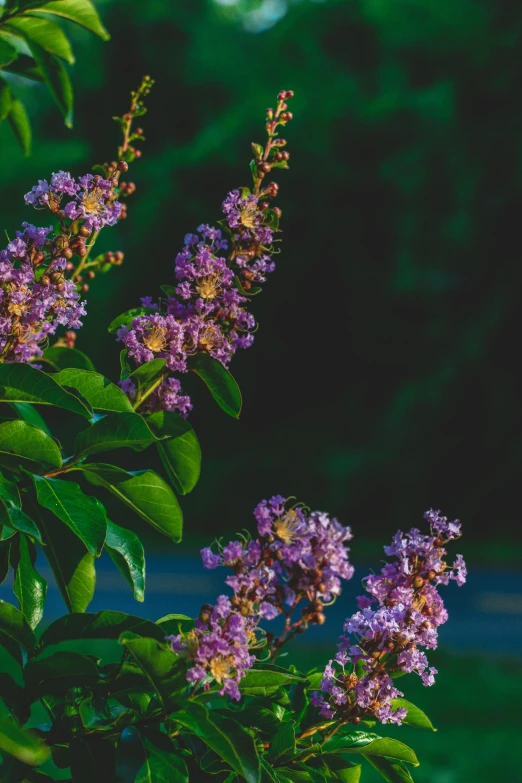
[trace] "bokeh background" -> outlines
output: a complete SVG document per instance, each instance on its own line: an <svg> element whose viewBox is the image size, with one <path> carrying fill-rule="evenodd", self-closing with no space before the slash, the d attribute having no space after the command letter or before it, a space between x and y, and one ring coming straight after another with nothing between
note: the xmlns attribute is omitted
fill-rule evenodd
<svg viewBox="0 0 522 783"><path fill-rule="evenodd" d="M251 510L260 498L276 493L296 495L315 508L326 509L354 528L353 557L361 579L365 566L378 567L383 545L398 527L422 524L422 512L431 505L463 520L465 535L460 547L472 567L469 587L449 591L450 623L434 660L441 672L434 690L409 686L407 695L426 709L440 728L439 735L399 733L418 748L423 764L414 779L426 783L522 779L510 747L519 738L522 688L522 540L520 529L521 402L520 333L522 162L522 6L513 0L210 0L129 2L106 0L97 4L113 39L107 45L71 28L78 61L72 72L76 92L74 129L65 130L43 87L24 91L36 129L33 157L23 159L5 122L0 128L0 193L3 226L10 235L29 214L21 196L40 178L61 167L81 174L98 160L112 159L119 132L110 117L125 110L128 92L148 72L157 80L143 123L147 139L143 156L130 170L139 189L129 204L129 219L100 239L100 248L126 251L125 265L93 283L89 296L89 314L77 342L109 378L117 375L119 347L105 331L109 320L171 280L174 260L186 232L220 218L220 204L229 189L249 183L250 141L263 141L264 110L282 87L296 91L288 131L291 171L278 173L284 246L276 271L253 307L261 325L253 349L236 357L232 369L245 397L239 423L219 411L196 382L189 385L196 406L191 418L204 448L203 476L193 495L183 499L187 536L180 548L151 538L149 595L143 611L154 617L164 611L195 611L202 590L214 587L200 578L194 551L205 542L252 525ZM102 565L97 607L136 609L121 583ZM305 665L327 654L316 636L293 653ZM128 460L135 467L149 467L154 457L147 451ZM331 621L328 642L333 647L340 626ZM335 610L339 620L353 609L347 601ZM142 531L139 521L118 519Z"/></svg>

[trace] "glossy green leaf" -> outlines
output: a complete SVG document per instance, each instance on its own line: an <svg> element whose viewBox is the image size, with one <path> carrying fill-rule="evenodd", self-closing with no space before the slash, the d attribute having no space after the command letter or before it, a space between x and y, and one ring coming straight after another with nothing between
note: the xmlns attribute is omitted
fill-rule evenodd
<svg viewBox="0 0 522 783"><path fill-rule="evenodd" d="M185 706L183 712L178 712L170 717L198 737L212 750L228 763L232 769L249 783L259 783L261 776L260 760L253 739L238 723L222 717L215 713L209 713L204 706L188 701Z"/></svg>
<svg viewBox="0 0 522 783"><path fill-rule="evenodd" d="M157 379L165 367L166 365L166 360L162 358L155 358L141 365L133 371L132 371L128 377L136 384L137 384L139 389L148 386L153 381Z"/></svg>
<svg viewBox="0 0 522 783"><path fill-rule="evenodd" d="M114 466L101 463L87 463L76 468L82 470L89 481L95 485L104 487L117 497L157 530L168 537L177 542L181 540L183 521L181 510L175 495L170 487L159 475L152 471L128 472Z"/></svg>
<svg viewBox="0 0 522 783"><path fill-rule="evenodd" d="M360 783L362 769L361 765L350 765L343 759L341 757L332 755L327 760L327 766L337 780L343 781L343 783Z"/></svg>
<svg viewBox="0 0 522 783"><path fill-rule="evenodd" d="M95 368L92 362L86 354L76 348L72 348L51 346L45 350L43 355L38 361L50 364L55 370L60 370L72 368L79 369L90 370L94 371Z"/></svg>
<svg viewBox="0 0 522 783"><path fill-rule="evenodd" d="M26 111L22 103L18 99L12 98L11 107L8 119L24 155L29 156L31 150L32 136L31 125Z"/></svg>
<svg viewBox="0 0 522 783"><path fill-rule="evenodd" d="M271 738L268 759L270 763L276 764L281 764L291 759L295 754L296 745L295 732L295 725L293 721L289 721L281 724L275 735Z"/></svg>
<svg viewBox="0 0 522 783"><path fill-rule="evenodd" d="M42 543L42 539L41 534L35 522L26 514L22 510L15 508L8 509L9 525L14 529L19 532L27 535Z"/></svg>
<svg viewBox="0 0 522 783"><path fill-rule="evenodd" d="M335 736L322 745L322 753L364 754L367 757L386 757L391 759L405 762L414 766L418 766L419 762L413 750L403 743L391 738L379 738L366 742L362 738L354 743L355 733L344 736ZM361 731L356 734L363 734Z"/></svg>
<svg viewBox="0 0 522 783"><path fill-rule="evenodd" d="M12 605L0 600L0 633L18 645L21 645L27 652L31 653L34 649L36 642L36 638L31 628L23 614Z"/></svg>
<svg viewBox="0 0 522 783"><path fill-rule="evenodd" d="M0 68L7 66L17 58L18 54L15 48L6 40L0 38ZM8 105L10 109L11 102L9 90L7 88L7 96L5 100L9 98ZM5 119L9 111L5 111L5 107L4 105L2 113L6 112L2 118Z"/></svg>
<svg viewBox="0 0 522 783"><path fill-rule="evenodd" d="M36 628L43 616L47 590L47 582L36 570L34 566L34 553L30 549L30 545L25 535L21 534L19 538L19 557L13 587L13 591L19 603L19 607L32 629Z"/></svg>
<svg viewBox="0 0 522 783"><path fill-rule="evenodd" d="M68 610L72 612L84 612L91 601L95 591L96 576L93 556L87 552L85 546L76 535L71 532L64 524L51 514L47 513L42 516L40 523L45 545L45 554L49 562L58 587Z"/></svg>
<svg viewBox="0 0 522 783"><path fill-rule="evenodd" d="M103 25L94 5L88 0L54 0L45 4L35 3L38 7L31 11L31 14L51 14L63 17L78 24L97 35L104 40L109 40L110 36L108 32Z"/></svg>
<svg viewBox="0 0 522 783"><path fill-rule="evenodd" d="M161 701L165 709L169 711L180 706L179 701L179 694L186 690L187 684L185 675L186 671L186 663L172 652L168 645L153 638L141 638L128 634L123 634L120 640L122 644L127 650L146 675Z"/></svg>
<svg viewBox="0 0 522 783"><path fill-rule="evenodd" d="M37 404L56 406L80 415L88 419L92 418L92 410L89 410L83 402L60 386L53 377L27 364L19 363L0 364L0 401Z"/></svg>
<svg viewBox="0 0 522 783"><path fill-rule="evenodd" d="M366 757L368 762L378 771L383 779L389 783L415 783L409 771L399 762L393 761L389 759L376 757Z"/></svg>
<svg viewBox="0 0 522 783"><path fill-rule="evenodd" d="M96 613L75 613L63 616L49 625L40 638L39 647L42 648L68 640L97 639L118 639L122 633L129 631L136 635L149 637L164 642L165 633L160 627L150 621L120 612L106 610Z"/></svg>
<svg viewBox="0 0 522 783"><path fill-rule="evenodd" d="M228 370L217 360L205 353L199 353L189 358L187 364L188 368L200 376L207 386L210 392L217 403L224 411L235 418L239 418L242 405L241 393L235 380Z"/></svg>
<svg viewBox="0 0 522 783"><path fill-rule="evenodd" d="M60 651L42 659L31 659L24 668L23 674L27 692L32 702L47 694L62 693L73 687L92 687L100 682L100 674L95 661L91 657L75 652L64 652Z"/></svg>
<svg viewBox="0 0 522 783"><path fill-rule="evenodd" d="M0 717L0 750L10 754L23 763L32 766L38 766L44 763L50 756L50 751L48 747L39 736L29 730L21 728L13 719L6 717Z"/></svg>
<svg viewBox="0 0 522 783"><path fill-rule="evenodd" d="M45 421L36 408L32 404L19 402L12 402L11 406L20 419L40 428L44 432L51 437L51 433Z"/></svg>
<svg viewBox="0 0 522 783"><path fill-rule="evenodd" d="M0 464L12 469L25 468L32 472L42 473L51 468L61 468L62 460L60 452L54 441L50 438L39 428L20 420L14 420L0 424Z"/></svg>
<svg viewBox="0 0 522 783"><path fill-rule="evenodd" d="M194 430L188 422L176 413L161 411L146 417L147 423L158 437L168 436L168 440L161 441L157 447L168 476L177 491L181 494L186 494L192 491L199 479L201 468L201 449Z"/></svg>
<svg viewBox="0 0 522 783"><path fill-rule="evenodd" d="M9 480L0 472L0 500L4 506L4 507L20 509L21 507L20 495L17 486Z"/></svg>
<svg viewBox="0 0 522 783"><path fill-rule="evenodd" d="M138 307L129 310L119 315L108 325L108 333L114 333L123 326L130 328L134 319L146 315L154 315L158 312L155 308Z"/></svg>
<svg viewBox="0 0 522 783"><path fill-rule="evenodd" d="M56 24L48 19L29 16L26 15L10 18L6 27L10 30L14 28L15 32L22 35L26 40L34 42L51 54L57 55L65 60L70 64L74 63L74 57L71 46L63 30Z"/></svg>
<svg viewBox="0 0 522 783"><path fill-rule="evenodd" d="M109 414L100 419L87 429L80 432L75 441L75 454L81 457L120 448L130 448L136 451L140 451L157 442L158 438L151 431L144 420L138 413L119 413Z"/></svg>
<svg viewBox="0 0 522 783"><path fill-rule="evenodd" d="M252 695L263 695L260 693L250 693L253 689L276 688L283 686L289 686L304 681L305 677L275 665L265 664L258 667L248 670L245 677L240 681L240 688L242 692Z"/></svg>
<svg viewBox="0 0 522 783"><path fill-rule="evenodd" d="M118 742L116 757L116 783L189 783L188 771L184 761L168 736L156 730L141 734L135 727L129 727L123 731Z"/></svg>
<svg viewBox="0 0 522 783"><path fill-rule="evenodd" d="M105 508L96 498L84 494L79 485L73 482L33 475L33 479L36 489L38 503L50 511L69 527L72 532L84 543L89 553L96 557L101 553L105 539L107 527Z"/></svg>
<svg viewBox="0 0 522 783"><path fill-rule="evenodd" d="M9 85L4 82L0 79L0 123L7 118L11 109L12 99L11 93ZM0 64L1 66L2 54L2 46L10 46L5 42L0 40Z"/></svg>
<svg viewBox="0 0 522 783"><path fill-rule="evenodd" d="M161 626L165 636L174 635L188 632L194 628L194 619L182 614L169 614L156 621L157 625Z"/></svg>
<svg viewBox="0 0 522 783"><path fill-rule="evenodd" d="M102 375L96 372L70 368L65 369L53 376L53 380L62 387L71 387L77 390L95 411L104 413L113 412L133 412L132 406L122 390Z"/></svg>
<svg viewBox="0 0 522 783"><path fill-rule="evenodd" d="M64 118L65 126L72 128L73 102L73 92L71 83L66 70L61 61L55 56L49 53L39 45L33 41L29 41L29 48L49 90L62 114Z"/></svg>
<svg viewBox="0 0 522 783"><path fill-rule="evenodd" d="M396 710L400 708L404 708L407 710L407 714L403 721L403 723L413 726L433 731L437 731L426 714L417 707L408 701L402 698L398 698L391 701L391 706Z"/></svg>
<svg viewBox="0 0 522 783"><path fill-rule="evenodd" d="M135 599L141 602L144 600L145 582L145 558L143 546L139 538L135 533L108 520L105 547L108 554L133 590Z"/></svg>

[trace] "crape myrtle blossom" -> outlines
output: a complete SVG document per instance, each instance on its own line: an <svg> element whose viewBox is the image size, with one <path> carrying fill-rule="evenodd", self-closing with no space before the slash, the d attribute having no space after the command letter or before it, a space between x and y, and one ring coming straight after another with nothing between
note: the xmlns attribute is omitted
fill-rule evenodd
<svg viewBox="0 0 522 783"><path fill-rule="evenodd" d="M98 175L86 174L77 180L68 172L60 171L52 174L50 180L40 180L25 196L25 203L37 209L48 211L54 219L59 221L59 227L50 226L38 227L24 221L22 228L0 253L0 362L29 362L42 355L47 340L61 326L71 329L79 329L86 311L80 293L89 289L87 285L79 285L81 278L72 281L68 276L75 267L69 260L75 255L80 258L87 257L86 238L103 227L115 225L123 209L115 194L115 180L107 180Z"/></svg>
<svg viewBox="0 0 522 783"><path fill-rule="evenodd" d="M352 578L353 572L345 542L352 538L350 530L323 512L311 512L300 506L290 506L289 501L280 495L259 503L254 512L258 527L259 538L232 541L217 552L208 547L201 550L203 565L210 570L224 565L232 572L224 581L232 591L231 597L220 595L215 606L204 605L193 630L188 634L169 637L173 650L186 656L190 662L187 677L189 682L202 685L207 691L215 681L221 686L220 693L239 699L239 682L256 659L251 650L261 646L259 624L263 620L270 621L282 614L285 618L285 628L278 640L266 633L268 644L275 651L296 632L302 631L310 623L322 624L325 619L323 607L341 593L341 580ZM292 622L293 612L302 600L305 605L298 620Z"/></svg>
<svg viewBox="0 0 522 783"><path fill-rule="evenodd" d="M162 409L179 412L185 417L192 406L189 399L172 382L172 374L185 373L190 369L190 357L203 352L228 367L237 350L249 348L253 344L256 321L248 309L249 298L261 290L260 286L274 270L275 237L281 212L277 207L271 208L269 200L277 196L279 187L273 182L263 187L262 179L274 167L287 168L288 153L281 151L286 142L276 137L276 127L286 124L292 117L284 101L294 95L290 90L280 93L277 111L267 110L268 141L265 148L255 144L256 162L253 192L246 188L230 191L222 205L224 217L217 228L206 224L199 225L196 232L185 235L183 248L176 256L174 268L175 285L163 287L167 295L155 302L150 296L143 303L143 311L131 321L118 329L117 338L126 349L128 358L139 366L155 358L166 359L166 366L162 377L158 382L158 391L137 399L137 388L126 379L120 383L137 407L147 411Z"/></svg>
<svg viewBox="0 0 522 783"><path fill-rule="evenodd" d="M384 723L401 723L407 714L404 708L393 709L393 700L404 695L396 687L391 676L392 672L417 673L426 687L433 684L437 670L429 665L427 655L419 648L434 649L438 645L438 627L447 621L448 615L437 589L453 580L460 586L466 582L466 567L462 556L458 554L452 566L445 562L445 544L460 536L460 523L441 516L439 511L430 510L424 515L430 526L430 536L414 528L407 533L397 532L390 546L384 547L385 553L395 559L384 566L379 574L372 574L365 579L365 588L368 594L357 599L359 610L345 621L344 635L340 637L337 656L325 668L320 692L313 693L312 703L320 709L321 716L327 719L335 718L347 723L356 723L366 717L374 716Z"/></svg>
<svg viewBox="0 0 522 783"><path fill-rule="evenodd" d="M85 302L81 301L76 285L64 277L63 271L66 265L66 259L58 255L46 260L46 267L41 264L44 255L41 251L53 227L39 227L23 222L23 231L18 231L15 239L9 242L4 250L0 250L0 362L27 362L43 354L40 344L56 332L59 325L76 329L82 325L81 317L85 315Z"/></svg>

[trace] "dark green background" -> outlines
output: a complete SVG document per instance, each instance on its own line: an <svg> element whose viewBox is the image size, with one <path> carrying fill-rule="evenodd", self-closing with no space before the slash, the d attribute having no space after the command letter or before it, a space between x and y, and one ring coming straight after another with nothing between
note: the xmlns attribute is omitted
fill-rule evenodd
<svg viewBox="0 0 522 783"><path fill-rule="evenodd" d="M263 141L264 111L280 88L295 89L294 120L287 130L292 170L278 174L284 243L277 270L253 306L261 325L253 349L237 356L231 368L245 396L244 412L239 423L225 416L191 378L196 408L191 418L203 444L203 476L193 496L185 499L186 548L251 525L251 509L260 498L275 493L291 494L333 513L354 529L353 560L377 564L382 546L398 526L420 525L422 512L432 505L462 519L466 536L459 548L474 567L499 568L498 592L505 592L500 568L520 569L522 550L520 527L521 402L520 333L522 162L522 6L513 0L336 0L289 2L288 13L269 30L253 34L243 27L251 2L224 9L210 0L111 1L98 4L113 41L103 45L80 31L74 33L79 64L72 69L76 93L76 127L67 132L43 89L26 90L35 126L34 155L27 161L21 157L7 127L0 126L0 189L2 224L11 235L23 219L38 221L39 216L23 206L22 195L36 180L61 167L82 174L96 160L111 159L118 136L110 117L125 110L127 92L148 72L157 80L143 124L147 137L143 158L131 170L139 189L129 204L129 220L100 238L101 249L125 250L125 265L91 285L88 319L77 341L109 377L117 376L119 346L105 332L110 319L172 280L173 263L186 231L220 218L220 204L229 189L249 183L250 141ZM400 735L418 749L424 764L414 778L422 783L521 780L512 750L520 736L521 661L443 652L432 657L441 671L437 688L419 691L418 700L441 728L439 735ZM305 662L324 660L327 651L304 647ZM146 468L152 458L149 453L131 456L129 464Z"/></svg>

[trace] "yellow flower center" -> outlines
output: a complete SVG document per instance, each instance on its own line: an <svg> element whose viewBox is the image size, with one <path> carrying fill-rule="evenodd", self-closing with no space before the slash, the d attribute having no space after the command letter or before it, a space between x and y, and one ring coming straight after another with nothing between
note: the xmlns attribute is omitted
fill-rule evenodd
<svg viewBox="0 0 522 783"><path fill-rule="evenodd" d="M159 352L165 350L167 346L167 342L166 329L155 324L152 324L143 338L143 343L151 352Z"/></svg>
<svg viewBox="0 0 522 783"><path fill-rule="evenodd" d="M214 299L218 294L220 290L218 279L218 275L212 275L199 281L198 285L196 286L196 290L203 299L210 300Z"/></svg>
<svg viewBox="0 0 522 783"><path fill-rule="evenodd" d="M230 670L228 659L227 659L221 657L212 659L209 669L212 676L219 684L226 678L230 676Z"/></svg>
<svg viewBox="0 0 522 783"><path fill-rule="evenodd" d="M84 194L81 200L85 210L89 214L98 214L101 208L101 201L103 197L102 192L100 188L95 187L89 192Z"/></svg>
<svg viewBox="0 0 522 783"><path fill-rule="evenodd" d="M219 341L219 335L215 327L211 326L207 326L202 332L199 338L199 345L200 349L204 350L209 351L216 347Z"/></svg>
<svg viewBox="0 0 522 783"><path fill-rule="evenodd" d="M277 519L274 525L274 534L286 544L290 544L296 535L299 519L295 510L291 509Z"/></svg>
<svg viewBox="0 0 522 783"><path fill-rule="evenodd" d="M240 213L240 220L242 224L245 228L252 229L256 227L256 220L258 212L256 205L249 205L242 209Z"/></svg>

